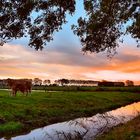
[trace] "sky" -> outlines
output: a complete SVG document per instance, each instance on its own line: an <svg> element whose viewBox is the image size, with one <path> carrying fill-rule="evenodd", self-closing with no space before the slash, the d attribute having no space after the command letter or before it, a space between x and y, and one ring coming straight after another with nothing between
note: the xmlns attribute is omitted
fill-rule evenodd
<svg viewBox="0 0 140 140"><path fill-rule="evenodd" d="M82 3L78 2L75 14L72 16L68 15L67 17L68 23L64 25L62 30L54 34L54 40L46 45L42 51L37 51L27 46L28 42L28 38L24 38L19 40L15 40L11 42L4 44L4 46L0 46L0 79L7 78L32 78L32 79L37 77L43 79L41 80L48 79L53 80L61 78L76 79L87 80L103 80L120 81L131 80L135 81L135 84L140 84L140 48L137 48L134 40L129 36L125 37L125 41L117 50L117 54L111 59L107 58L106 53L92 54L85 54L81 51L82 47L79 38L75 35L73 33L71 29L71 25L76 23L78 17L86 14L83 11Z"/></svg>

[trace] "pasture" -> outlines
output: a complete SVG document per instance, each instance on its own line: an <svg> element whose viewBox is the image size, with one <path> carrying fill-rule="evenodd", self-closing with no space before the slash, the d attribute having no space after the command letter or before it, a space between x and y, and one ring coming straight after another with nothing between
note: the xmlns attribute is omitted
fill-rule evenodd
<svg viewBox="0 0 140 140"><path fill-rule="evenodd" d="M43 85L41 86L33 86L33 89L38 90L42 90L46 89L48 91L113 91L128 92L140 92L140 86L129 86L127 87L128 86L122 87L116 87L118 86L111 87L105 86L107 87L103 86L92 86L94 87L90 86L54 86L52 85L44 87Z"/></svg>
<svg viewBox="0 0 140 140"><path fill-rule="evenodd" d="M8 136L26 132L34 128L36 128L50 124L64 121L80 117L84 117L91 116L97 113L100 113L117 108L124 105L137 101L140 101L140 94L136 93L127 92L109 91L93 91L95 92L89 91L75 91L55 91L51 92L37 91L32 91L32 93L28 96L27 97L22 95L23 94L18 92L17 97L13 97L9 96L9 91L4 90L0 90L0 136Z"/></svg>

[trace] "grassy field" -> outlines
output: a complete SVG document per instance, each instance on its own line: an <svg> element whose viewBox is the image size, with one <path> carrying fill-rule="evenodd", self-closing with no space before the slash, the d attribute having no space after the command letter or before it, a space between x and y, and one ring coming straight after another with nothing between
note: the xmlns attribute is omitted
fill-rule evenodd
<svg viewBox="0 0 140 140"><path fill-rule="evenodd" d="M51 92L37 91L33 91L32 94L27 97L23 96L20 92L17 97L10 97L8 91L2 90L0 90L0 136L6 136L20 133L25 132L34 128L36 128L50 124L67 120L73 119L79 117L84 117L91 116L97 113L100 113L117 108L124 105L131 103L135 101L140 101L140 94L127 92L111 92L113 91L107 92L94 92L84 92L80 91L74 92L71 91L67 92L61 92L63 91L55 92Z"/></svg>
<svg viewBox="0 0 140 140"><path fill-rule="evenodd" d="M140 116L138 116L138 117L123 125L118 126L113 128L113 129L106 133L96 139L97 140L140 140Z"/></svg>
<svg viewBox="0 0 140 140"><path fill-rule="evenodd" d="M46 86L40 85L42 86L33 86L32 89L35 90L44 90L46 89L48 91L113 91L128 92L140 92L140 86L133 86L117 87L113 87L97 86L92 86L94 87L90 86L57 86L49 85L51 86ZM0 86L0 89L6 89L9 87L5 86Z"/></svg>
<svg viewBox="0 0 140 140"><path fill-rule="evenodd" d="M140 86L134 86L126 87L128 86L124 87L113 87L97 86L92 86L94 87L88 86L48 86L44 87L43 85L41 86L34 86L33 89L38 90L43 90L45 89L49 91L114 91L129 92L140 92Z"/></svg>

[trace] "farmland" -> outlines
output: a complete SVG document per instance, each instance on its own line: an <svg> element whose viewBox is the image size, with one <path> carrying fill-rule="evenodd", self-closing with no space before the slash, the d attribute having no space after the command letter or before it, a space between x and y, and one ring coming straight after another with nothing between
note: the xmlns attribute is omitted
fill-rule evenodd
<svg viewBox="0 0 140 140"><path fill-rule="evenodd" d="M15 97L13 97L9 96L9 91L5 90L0 90L0 136L8 136L26 132L34 128L36 128L50 124L51 124L68 120L80 117L86 117L91 116L97 113L100 113L117 108L136 101L140 101L140 94L137 93L139 92L116 91L112 90L108 91L91 91L93 90L75 91L70 90L68 91L56 91L44 92L44 90L40 90L32 91L32 92L28 97L24 96L20 93Z"/></svg>

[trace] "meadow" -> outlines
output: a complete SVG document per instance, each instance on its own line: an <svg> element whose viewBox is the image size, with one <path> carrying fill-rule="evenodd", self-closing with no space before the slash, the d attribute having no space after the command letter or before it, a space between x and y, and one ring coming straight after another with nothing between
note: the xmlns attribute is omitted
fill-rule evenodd
<svg viewBox="0 0 140 140"><path fill-rule="evenodd" d="M92 86L94 87L90 86L60 86L53 85L49 86L34 86L33 89L38 90L42 90L46 89L48 91L113 91L128 92L140 92L140 86L133 86L117 87L118 86L111 87L105 86L107 87L103 86Z"/></svg>
<svg viewBox="0 0 140 140"><path fill-rule="evenodd" d="M140 96L137 92L115 91L85 91L87 90L81 91L56 91L44 92L44 90L40 90L32 91L32 93L28 96L27 97L22 95L22 93L18 93L16 97L13 97L9 96L9 91L5 90L0 90L0 137L14 135L26 132L32 129L47 125L72 119L80 117L87 117L97 114L95 113L100 113L117 108L136 101L140 101Z"/></svg>

